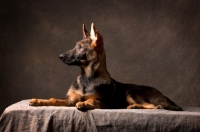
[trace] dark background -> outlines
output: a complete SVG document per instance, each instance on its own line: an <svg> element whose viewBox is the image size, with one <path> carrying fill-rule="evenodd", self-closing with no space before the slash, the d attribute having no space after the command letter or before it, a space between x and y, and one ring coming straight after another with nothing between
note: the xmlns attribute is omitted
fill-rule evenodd
<svg viewBox="0 0 200 132"><path fill-rule="evenodd" d="M112 0L96 1L94 0L80 1L57 0L39 1L34 0L24 1L19 0L7 1L0 0L0 104L0 114L7 106L24 99L29 99L33 97L42 98L59 97L64 97L67 90L72 82L73 82L80 72L78 67L71 67L64 64L59 59L59 54L74 47L75 43L82 38L82 26L83 22L90 31L90 25L93 21L96 27L104 37L105 47L107 55L107 66L110 73L113 78L121 82L147 85L155 87L178 104L182 106L200 106L200 10L200 4L199 0L170 0L166 1L162 0Z"/></svg>

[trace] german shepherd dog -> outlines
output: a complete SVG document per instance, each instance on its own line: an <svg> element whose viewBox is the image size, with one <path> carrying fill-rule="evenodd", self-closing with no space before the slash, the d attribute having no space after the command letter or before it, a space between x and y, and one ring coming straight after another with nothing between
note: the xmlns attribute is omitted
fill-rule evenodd
<svg viewBox="0 0 200 132"><path fill-rule="evenodd" d="M34 98L30 100L30 105L33 106L75 106L77 109L82 111L94 109L121 109L125 108L130 109L164 109L168 110L181 111L182 109L156 89L148 86L144 86L132 84L124 84L116 81L112 79L106 67L106 57L104 47L103 39L99 31L95 28L92 22L90 34L86 29L83 23L83 39L77 42L74 48L68 51L63 53L59 56L62 61L68 65L72 65L79 66L81 70L81 74L77 78L68 90L67 95L65 99L60 99L50 98L49 100L37 99Z"/></svg>

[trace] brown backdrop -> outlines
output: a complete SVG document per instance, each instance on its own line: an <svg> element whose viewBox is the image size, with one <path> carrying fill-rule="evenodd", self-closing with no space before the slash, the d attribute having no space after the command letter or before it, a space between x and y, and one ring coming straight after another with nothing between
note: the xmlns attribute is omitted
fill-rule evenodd
<svg viewBox="0 0 200 132"><path fill-rule="evenodd" d="M89 0L85 1L68 1L63 0L57 1L53 0L43 1L38 1L34 0L30 1L12 0L14 1L0 1L0 87L0 113L9 105L23 99L28 99L34 97L41 98L60 97L64 97L67 90L72 82L79 73L79 67L70 67L62 63L58 58L59 54L74 47L76 41L80 40L82 37L81 27L84 22L89 30L91 22L94 22L96 27L104 37L105 47L107 55L107 66L113 78L119 81L124 82L147 85L155 87L178 104L184 106L200 106L200 4L199 0L170 0L166 1L156 0L129 0L124 1L120 0L100 1Z"/></svg>

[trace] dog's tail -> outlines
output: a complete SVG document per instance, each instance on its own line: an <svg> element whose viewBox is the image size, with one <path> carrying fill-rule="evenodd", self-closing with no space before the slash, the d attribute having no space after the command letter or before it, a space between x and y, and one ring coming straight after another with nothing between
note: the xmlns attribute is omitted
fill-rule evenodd
<svg viewBox="0 0 200 132"><path fill-rule="evenodd" d="M171 100L167 97L166 97L168 104L168 108L166 109L170 110L177 111L182 111L182 108L177 105Z"/></svg>

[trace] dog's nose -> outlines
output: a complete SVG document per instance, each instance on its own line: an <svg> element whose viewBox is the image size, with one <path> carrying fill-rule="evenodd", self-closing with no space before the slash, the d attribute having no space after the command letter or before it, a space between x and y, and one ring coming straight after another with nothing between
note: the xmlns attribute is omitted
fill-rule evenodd
<svg viewBox="0 0 200 132"><path fill-rule="evenodd" d="M59 58L61 58L59 59L63 61L65 59L65 55L64 54L60 54Z"/></svg>

